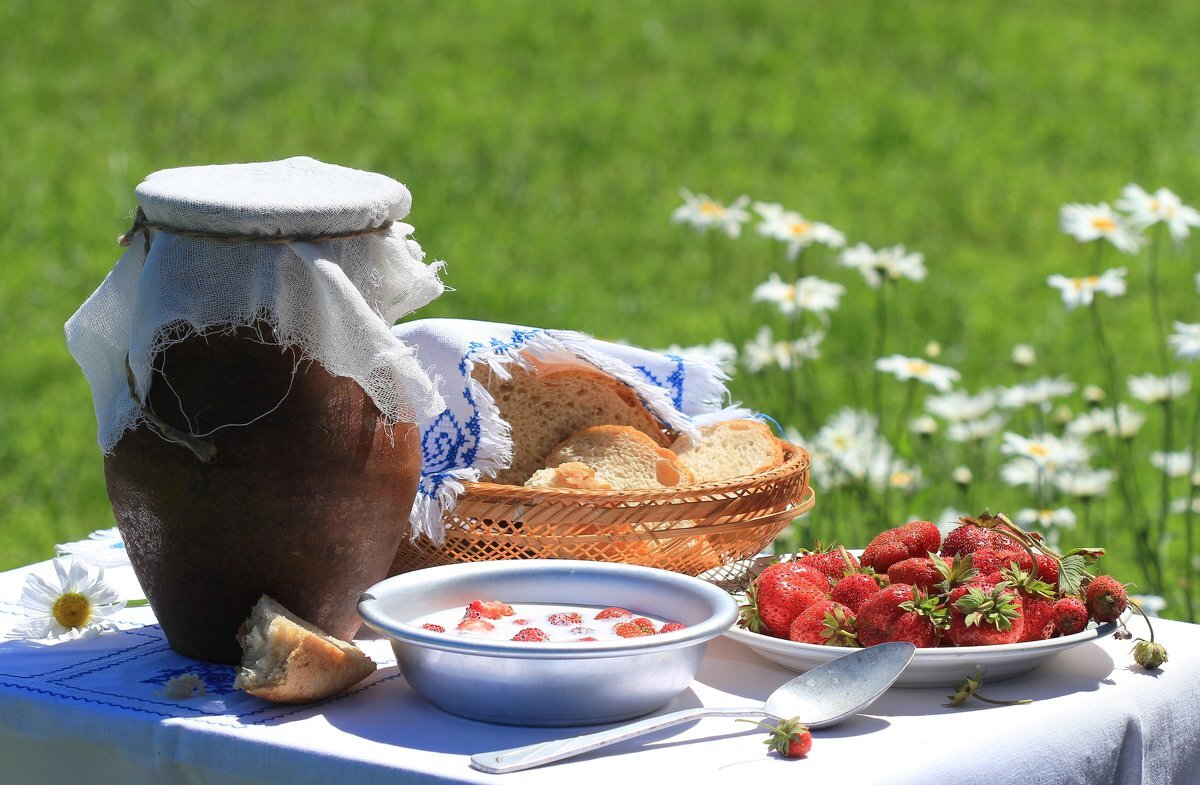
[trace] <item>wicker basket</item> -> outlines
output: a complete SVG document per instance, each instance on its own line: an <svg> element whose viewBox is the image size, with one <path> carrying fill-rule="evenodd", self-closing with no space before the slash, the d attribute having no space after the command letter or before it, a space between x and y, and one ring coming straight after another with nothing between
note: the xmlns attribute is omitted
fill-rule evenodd
<svg viewBox="0 0 1200 785"><path fill-rule="evenodd" d="M785 462L774 470L732 482L712 482L668 490L624 491L587 491L515 487L490 483L468 483L453 513L445 515L445 541L440 547L424 536L414 542L405 539L393 563L392 574L443 564L504 559L566 558L639 564L720 580L735 579L747 560L772 542L796 517L812 509L816 497L809 483L809 455L801 448L784 441Z"/></svg>

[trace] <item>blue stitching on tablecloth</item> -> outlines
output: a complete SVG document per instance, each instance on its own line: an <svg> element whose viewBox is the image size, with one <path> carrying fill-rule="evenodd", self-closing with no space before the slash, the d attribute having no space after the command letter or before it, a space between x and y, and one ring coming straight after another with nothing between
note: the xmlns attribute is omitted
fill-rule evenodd
<svg viewBox="0 0 1200 785"><path fill-rule="evenodd" d="M174 718L172 715L133 706L128 706L80 696L62 693L58 691L18 684L11 684L0 680L0 688L8 688L75 701L110 707L167 718Z"/></svg>
<svg viewBox="0 0 1200 785"><path fill-rule="evenodd" d="M136 628L125 630L119 630L111 635L133 635L152 639L146 642L138 644L132 647L113 650L89 659L77 661L67 665L44 672L24 675L0 672L0 677L19 679L29 679L45 677L84 666L107 659L127 654L136 650L141 647L150 646L163 640L162 635L151 635L138 631L144 629L161 629L160 625L141 625Z"/></svg>

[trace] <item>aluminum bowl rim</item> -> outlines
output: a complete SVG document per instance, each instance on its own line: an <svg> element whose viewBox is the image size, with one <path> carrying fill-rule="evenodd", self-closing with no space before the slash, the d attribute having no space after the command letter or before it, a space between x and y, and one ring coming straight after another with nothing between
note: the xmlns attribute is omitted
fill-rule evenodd
<svg viewBox="0 0 1200 785"><path fill-rule="evenodd" d="M359 614L368 626L392 640L424 648L468 655L520 659L562 659L581 660L634 655L690 647L720 636L732 627L738 616L738 604L726 591L699 578L656 568L610 562L550 559L546 560L502 560L442 565L389 577L367 589L358 601ZM514 569L551 574L566 572L605 575L623 575L689 592L707 603L711 611L706 619L677 631L615 641L537 643L479 639L433 632L416 627L383 611L381 597L410 584L452 577L457 573L478 575L482 572L506 572Z"/></svg>

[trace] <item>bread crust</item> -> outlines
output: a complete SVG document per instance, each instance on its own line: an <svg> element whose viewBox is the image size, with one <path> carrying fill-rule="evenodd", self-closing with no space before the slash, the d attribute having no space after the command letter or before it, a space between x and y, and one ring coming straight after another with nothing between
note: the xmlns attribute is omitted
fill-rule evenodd
<svg viewBox="0 0 1200 785"><path fill-rule="evenodd" d="M671 446L681 462L691 469L699 482L710 482L760 474L782 465L785 458L782 444L767 424L759 420L741 419L717 422L701 428L699 441L686 435L680 436Z"/></svg>

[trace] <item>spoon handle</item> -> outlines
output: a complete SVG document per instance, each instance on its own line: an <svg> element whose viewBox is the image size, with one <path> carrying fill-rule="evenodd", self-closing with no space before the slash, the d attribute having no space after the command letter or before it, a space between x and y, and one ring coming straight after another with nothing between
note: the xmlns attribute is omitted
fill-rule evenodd
<svg viewBox="0 0 1200 785"><path fill-rule="evenodd" d="M490 773L506 773L535 767L572 757L622 741L653 732L663 728L705 717L769 717L774 716L758 708L698 708L683 710L659 716L655 716L614 728L589 734L534 744L522 747L493 752L475 754L471 759L472 767Z"/></svg>

